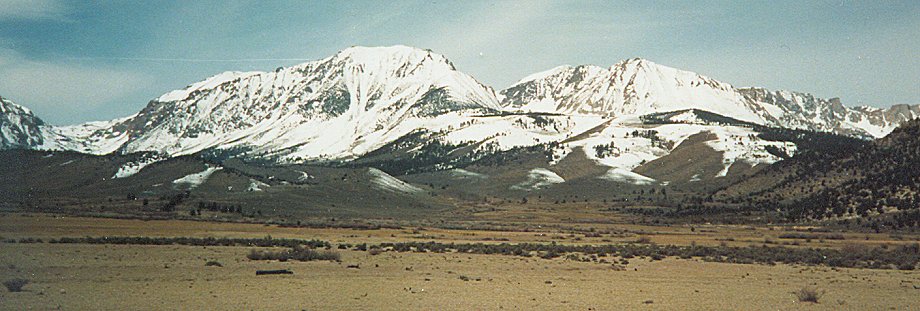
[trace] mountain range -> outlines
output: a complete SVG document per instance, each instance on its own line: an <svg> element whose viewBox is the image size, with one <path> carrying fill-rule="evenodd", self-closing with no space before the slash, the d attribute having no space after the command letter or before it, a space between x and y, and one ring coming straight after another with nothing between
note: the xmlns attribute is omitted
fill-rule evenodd
<svg viewBox="0 0 920 311"><path fill-rule="evenodd" d="M571 180L556 169L567 160L578 159L590 164L574 175L637 185L691 183L751 172L752 168L775 162L804 150L800 137L766 135L777 130L830 133L863 139L882 138L903 123L920 116L920 106L897 105L887 109L844 106L838 98L820 99L806 93L737 87L698 74L664 66L642 59L627 59L607 68L595 66L563 66L529 76L499 92L457 69L447 58L432 51L403 46L384 47L351 47L326 58L268 72L225 72L153 99L139 113L119 119L66 126L53 126L8 99L0 99L0 149L24 149L71 151L96 155L145 153L145 158L125 164L114 177L128 177L149 164L178 156L199 155L218 161L234 158L275 165L315 163L375 167L394 175L460 169L481 161L523 152L543 154L546 160L528 164L514 190L536 190Z"/></svg>

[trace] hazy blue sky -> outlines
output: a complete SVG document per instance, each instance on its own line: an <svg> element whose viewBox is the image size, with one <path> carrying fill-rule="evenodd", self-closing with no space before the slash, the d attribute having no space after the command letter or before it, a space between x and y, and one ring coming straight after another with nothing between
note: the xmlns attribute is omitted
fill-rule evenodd
<svg viewBox="0 0 920 311"><path fill-rule="evenodd" d="M353 45L375 46L401 44L431 49L448 57L461 70L500 90L526 75L564 64L592 64L607 66L625 58L642 57L664 65L694 71L737 86L759 86L808 92L824 97L841 97L845 104L886 107L898 103L920 103L920 1L835 1L800 3L796 1L732 2L673 1L654 2L422 1L371 2L355 1L110 1L0 0L0 94L32 109L51 124L65 124L124 116L137 112L152 98L225 70L266 70L321 58Z"/></svg>

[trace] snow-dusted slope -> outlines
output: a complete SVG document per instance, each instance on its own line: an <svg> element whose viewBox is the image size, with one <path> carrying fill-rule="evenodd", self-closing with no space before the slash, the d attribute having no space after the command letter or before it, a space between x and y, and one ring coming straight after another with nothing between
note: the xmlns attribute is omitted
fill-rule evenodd
<svg viewBox="0 0 920 311"><path fill-rule="evenodd" d="M578 150L584 151L584 156L601 166L612 168L598 178L641 185L653 184L656 180L631 172L644 164L668 155L692 136L699 134L706 134L712 138L704 143L716 154L721 155L721 169L704 178L726 177L730 168L737 163L744 163L748 165L770 164L782 159L771 153L769 149L780 150L788 155L794 155L798 149L794 143L782 141L770 141L759 137L757 130L743 124L719 124L688 116L693 112L677 113L663 122L653 122L641 121L648 118L622 118L609 123L586 137L561 144L559 153L564 157ZM660 180L659 182L670 182L676 180Z"/></svg>
<svg viewBox="0 0 920 311"><path fill-rule="evenodd" d="M554 184L565 183L564 179L554 172L544 168L536 168L529 171L528 175L526 180L518 184L511 186L511 189L528 191L531 190L537 190Z"/></svg>
<svg viewBox="0 0 920 311"><path fill-rule="evenodd" d="M0 150L8 149L31 148L41 145L44 141L44 134L46 127L43 121L37 117L27 108L18 105L7 99L0 97Z"/></svg>
<svg viewBox="0 0 920 311"><path fill-rule="evenodd" d="M190 174L178 179L174 180L173 183L176 187L185 187L189 189L195 188L206 182L211 175L216 172L223 169L222 167L213 167L209 166L206 170L196 173Z"/></svg>
<svg viewBox="0 0 920 311"><path fill-rule="evenodd" d="M904 121L920 116L920 106L899 105L888 109L861 108L847 108L836 99L820 99L808 94L782 91L772 92L757 88L735 88L728 84L694 73L656 64L645 59L629 59L607 68L587 65L574 67L566 66L559 67L527 77L500 93L503 97L503 105L507 110L550 112L569 114L591 114L615 117L623 117L690 109L704 110L744 121L771 126L829 132L867 138L884 136Z"/></svg>
<svg viewBox="0 0 920 311"><path fill-rule="evenodd" d="M401 180L375 168L368 168L368 175L370 176L373 187L382 190L395 193L414 194L425 192L422 189Z"/></svg>

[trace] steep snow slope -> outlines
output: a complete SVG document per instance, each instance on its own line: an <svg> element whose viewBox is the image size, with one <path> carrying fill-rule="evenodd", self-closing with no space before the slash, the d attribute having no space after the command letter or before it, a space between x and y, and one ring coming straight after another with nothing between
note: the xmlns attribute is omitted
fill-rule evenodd
<svg viewBox="0 0 920 311"><path fill-rule="evenodd" d="M623 61L609 68L586 65L577 67L563 66L529 76L501 92L503 106L508 110L551 112L570 114L590 114L617 117L624 117L689 109L699 109L745 121L763 125L828 132L866 138L877 138L883 136L905 121L920 116L920 106L898 105L885 110L864 107L850 108L843 106L838 99L819 99L809 94L780 91L773 92L758 88L738 88L695 73L679 70L638 58Z"/></svg>
<svg viewBox="0 0 920 311"><path fill-rule="evenodd" d="M31 148L41 145L44 141L45 126L43 121L37 117L27 108L18 105L7 99L0 97L0 150L8 149Z"/></svg>

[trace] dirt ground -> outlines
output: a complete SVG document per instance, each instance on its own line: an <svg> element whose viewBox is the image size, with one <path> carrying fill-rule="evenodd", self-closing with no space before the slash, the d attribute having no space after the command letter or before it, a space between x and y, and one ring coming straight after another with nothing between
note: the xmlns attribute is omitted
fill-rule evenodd
<svg viewBox="0 0 920 311"><path fill-rule="evenodd" d="M920 271L875 270L779 265L774 266L711 263L694 260L666 259L661 261L633 258L623 272L599 263L493 255L384 252L378 255L357 251L341 251L342 262L287 262L253 261L246 259L249 247L226 247L0 243L0 275L4 279L19 277L31 280L22 293L0 291L0 309L127 310L406 310L498 310L502 309L597 310L819 310L904 310L920 308ZM0 218L0 236L6 238L119 235L263 237L267 234L278 237L375 242L409 239L418 234L402 230L298 229L250 225L171 221L144 221L7 215ZM825 292L817 304L797 302L793 291L811 285ZM291 269L294 275L255 276L258 269ZM497 233L492 235L535 237L534 233ZM464 237L462 231L438 233L448 237ZM205 267L207 261L219 261L224 267ZM485 232L465 232L477 238ZM360 269L346 267L359 264Z"/></svg>

